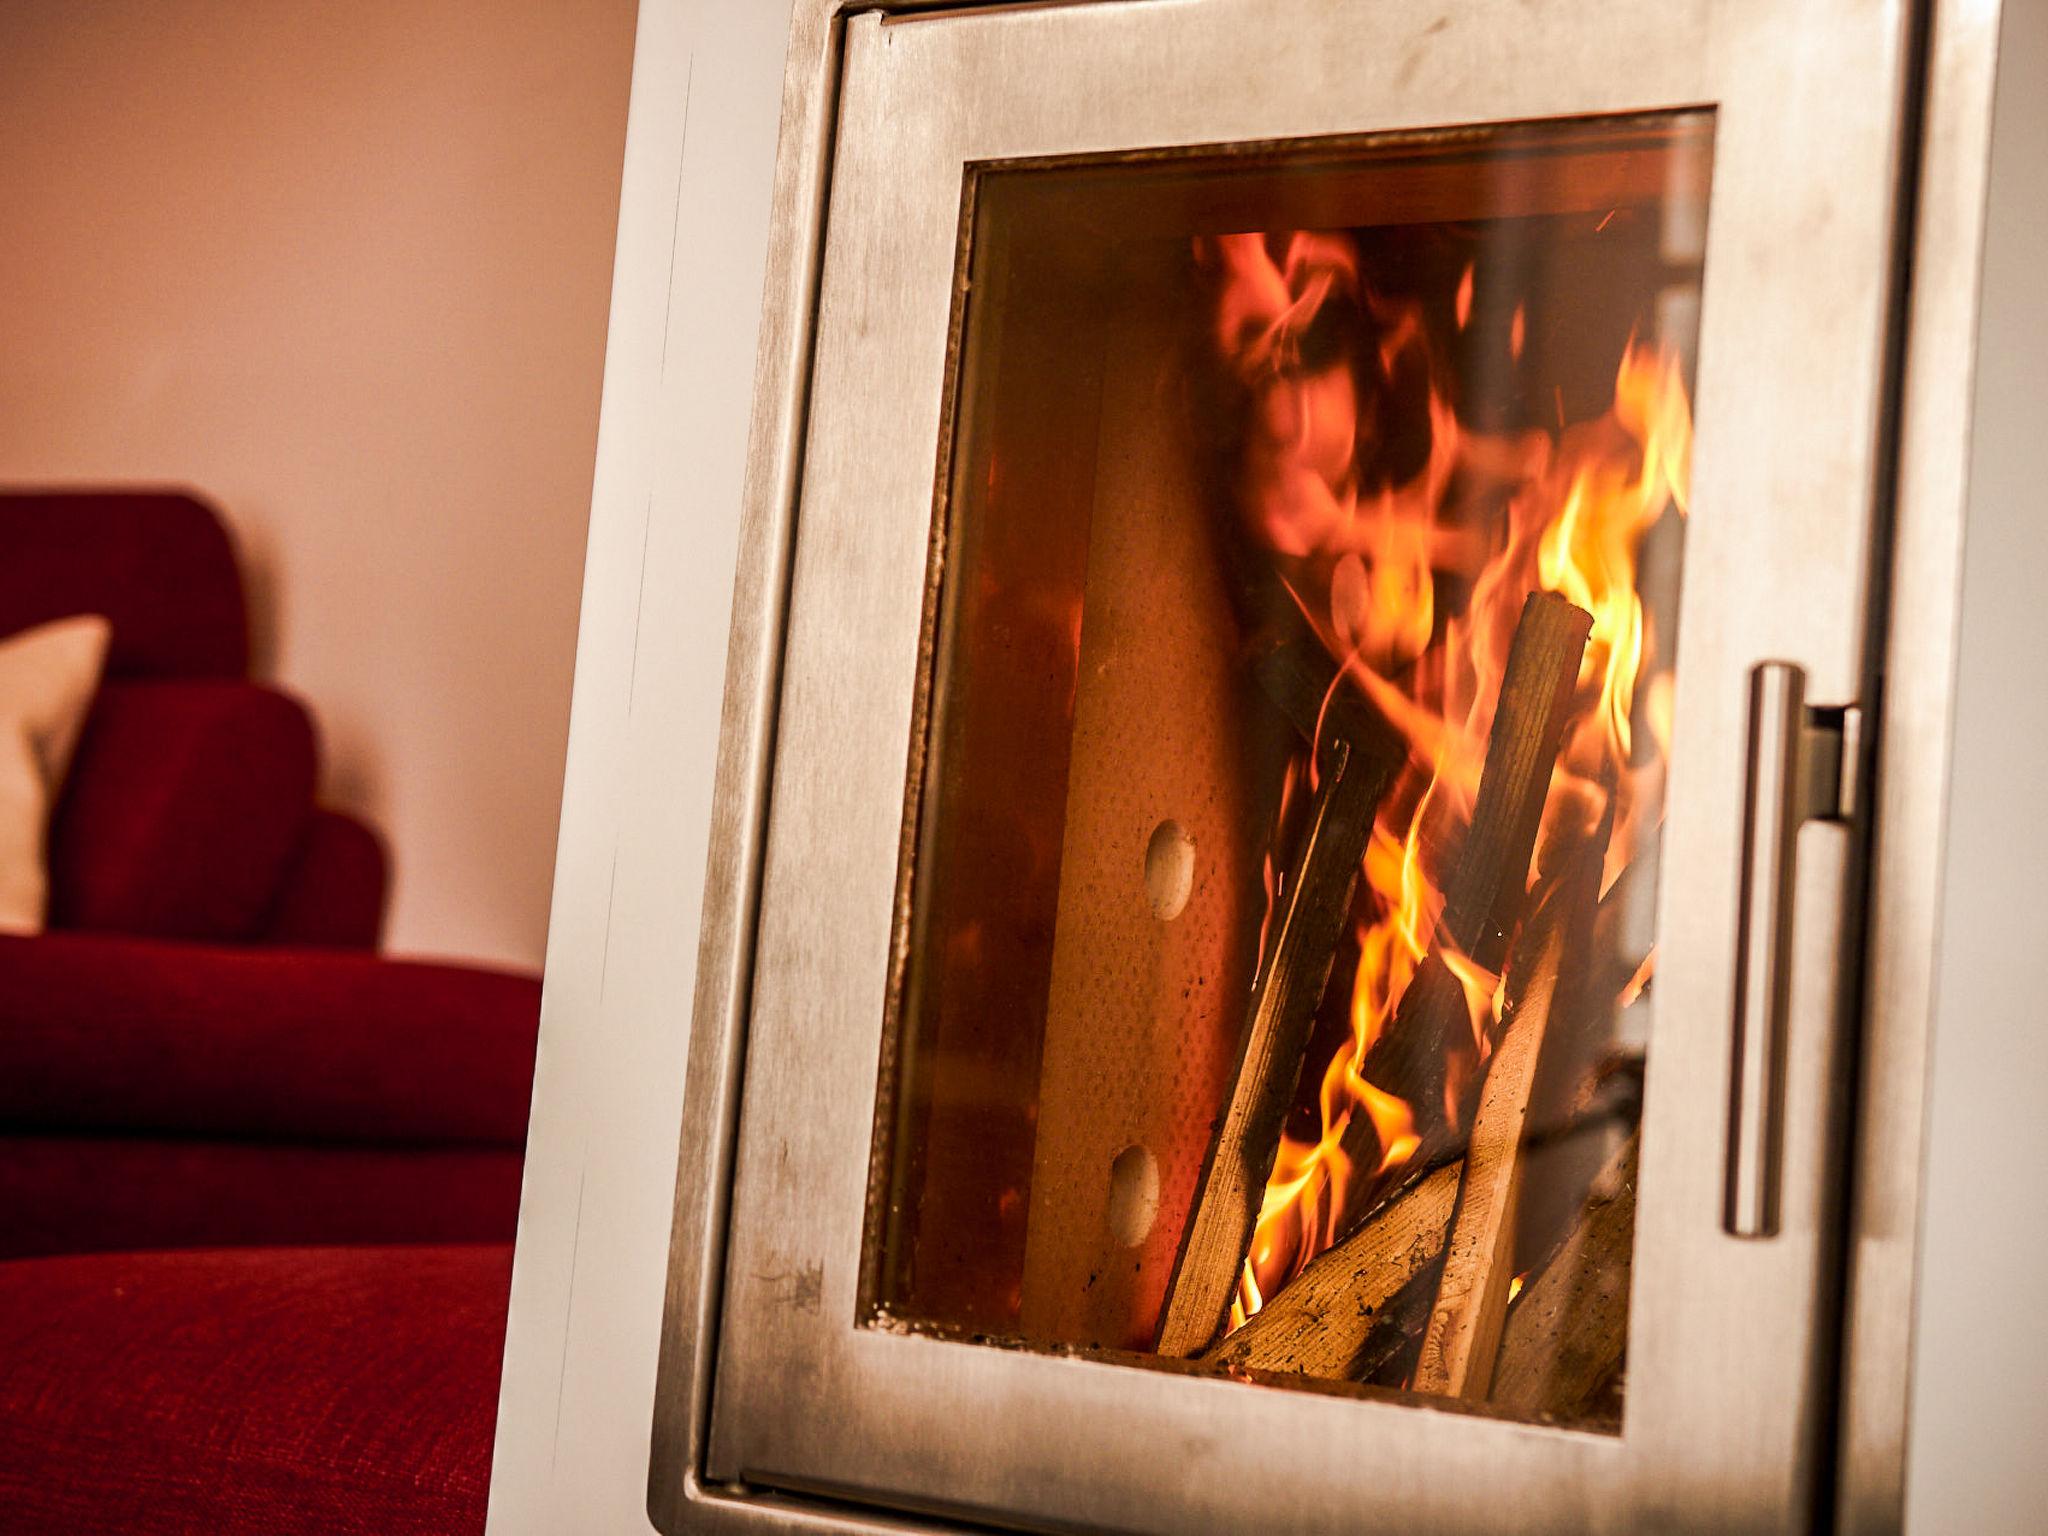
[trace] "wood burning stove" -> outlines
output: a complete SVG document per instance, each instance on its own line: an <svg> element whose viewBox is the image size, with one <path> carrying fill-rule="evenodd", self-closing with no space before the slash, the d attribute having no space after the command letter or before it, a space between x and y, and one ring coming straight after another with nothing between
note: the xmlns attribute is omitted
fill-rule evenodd
<svg viewBox="0 0 2048 1536"><path fill-rule="evenodd" d="M716 859L697 1024L723 1042L688 1108L650 1506L664 1527L902 1528L884 1517L1047 1531L1805 1530L1887 1475L1854 1435L1890 1390L1874 1345L1842 1347L1845 1309L1878 1294L1849 1249L1858 1070L1864 937L1884 898L1870 862L1898 426L1905 286L1929 21L1909 5L1713 0L1678 6L1325 0L1086 0L1074 4L799 8L778 193L791 302L772 311L759 397L754 565L763 602L738 616L726 785L747 787ZM1911 1164L1910 1136L1856 1166Z"/></svg>

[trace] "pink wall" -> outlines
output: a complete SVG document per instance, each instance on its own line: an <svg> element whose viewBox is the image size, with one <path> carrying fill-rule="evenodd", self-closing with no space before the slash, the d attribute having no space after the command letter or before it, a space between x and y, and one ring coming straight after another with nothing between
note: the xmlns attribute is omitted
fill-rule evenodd
<svg viewBox="0 0 2048 1536"><path fill-rule="evenodd" d="M392 946L540 963L545 936L608 303L635 3L631 0L9 0L0 5L0 482L169 481L197 487L225 509L255 588L258 668L312 702L328 747L327 798L379 822L397 854Z"/></svg>

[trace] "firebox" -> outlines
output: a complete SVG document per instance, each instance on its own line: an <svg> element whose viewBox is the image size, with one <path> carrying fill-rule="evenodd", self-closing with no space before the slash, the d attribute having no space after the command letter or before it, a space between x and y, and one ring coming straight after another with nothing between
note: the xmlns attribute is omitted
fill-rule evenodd
<svg viewBox="0 0 2048 1536"><path fill-rule="evenodd" d="M1636 1130L1654 984L1654 874L1668 758L1712 114L1690 113L980 170L972 187L950 463L903 866L902 968L889 1008L863 1314L869 1326L1212 1361L1234 1371L1433 1390L1569 1420L1618 1421ZM1504 1364L1494 1360L1515 1280L1536 1274Z"/></svg>
<svg viewBox="0 0 2048 1536"><path fill-rule="evenodd" d="M789 304L771 310L757 404L755 516L728 709L727 808L695 1028L721 1041L687 1111L650 1505L665 1529L955 1526L1144 1532L1809 1530L1881 1485L1889 1361L1856 1310L1906 1303L1858 1254L1857 1181L1914 1163L1913 1138L1873 1130L1865 940L1881 918L1881 687L1901 655L1889 604L1911 227L1930 16L1847 0L1519 5L1495 0L1081 0L1033 5L799 7L777 198Z"/></svg>

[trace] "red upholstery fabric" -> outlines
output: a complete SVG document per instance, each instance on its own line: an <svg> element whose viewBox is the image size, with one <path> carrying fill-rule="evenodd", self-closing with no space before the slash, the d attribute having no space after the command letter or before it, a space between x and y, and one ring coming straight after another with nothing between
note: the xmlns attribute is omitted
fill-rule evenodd
<svg viewBox="0 0 2048 1536"><path fill-rule="evenodd" d="M539 979L463 966L393 961L346 952L214 948L99 935L49 934L33 938L0 938L0 1129L200 1134L208 1137L522 1145L525 1132L539 1008Z"/></svg>
<svg viewBox="0 0 2048 1536"><path fill-rule="evenodd" d="M364 823L337 811L315 809L286 879L283 892L264 924L260 938L265 944L375 950L381 937L388 877L388 861L383 841Z"/></svg>
<svg viewBox="0 0 2048 1536"><path fill-rule="evenodd" d="M538 1013L538 979L450 966L382 961L344 948L218 948L166 938L373 947L382 916L386 858L373 833L345 817L312 811L315 736L302 708L247 682L247 620L232 548L218 517L189 496L108 494L0 495L0 636L70 612L103 612L114 622L108 682L89 722L52 832L53 922L78 931L0 940L0 1533L200 1533L216 1536L439 1536L482 1529L510 1259L510 1248L205 1246L499 1239L513 1230Z"/></svg>
<svg viewBox="0 0 2048 1536"><path fill-rule="evenodd" d="M0 1260L37 1255L122 1250L271 1245L512 1241L520 1194L521 1153L509 1148L314 1146L164 1139L0 1135Z"/></svg>
<svg viewBox="0 0 2048 1536"><path fill-rule="evenodd" d="M0 636L69 614L92 612L107 615L113 628L108 666L110 676L242 677L248 667L247 618L233 548L218 515L191 495L173 492L0 492Z"/></svg>
<svg viewBox="0 0 2048 1536"><path fill-rule="evenodd" d="M216 941L249 940L269 914L307 831L317 770L313 724L300 704L272 690L250 683L211 680L106 684L88 719L51 829L51 926Z"/></svg>
<svg viewBox="0 0 2048 1536"><path fill-rule="evenodd" d="M0 1524L12 1536L70 1536L103 1532L137 1536L457 1536L483 1527L510 1268L509 1247L408 1249L297 1249L78 1257L0 1263Z"/></svg>

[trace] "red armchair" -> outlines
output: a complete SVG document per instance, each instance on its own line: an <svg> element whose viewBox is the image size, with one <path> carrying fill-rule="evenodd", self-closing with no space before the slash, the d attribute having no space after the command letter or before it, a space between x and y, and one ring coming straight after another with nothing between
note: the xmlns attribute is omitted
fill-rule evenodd
<svg viewBox="0 0 2048 1536"><path fill-rule="evenodd" d="M0 495L0 636L76 612L112 620L109 661L50 829L50 932L0 943L0 1528L10 1533L444 1533L481 1529L539 999L537 977L377 957L387 872L381 841L357 820L314 805L318 739L302 705L248 679L243 591L225 531L210 509L184 495Z"/></svg>
<svg viewBox="0 0 2048 1536"><path fill-rule="evenodd" d="M318 743L309 713L286 694L249 680L244 595L229 539L214 512L188 495L51 493L0 496L0 637L72 612L101 612L113 623L107 668L50 828L50 933L0 940L0 1256L213 1245L511 1240L538 1013L538 978L377 957L387 872L381 841L357 820L315 805Z"/></svg>
<svg viewBox="0 0 2048 1536"><path fill-rule="evenodd" d="M51 835L52 927L237 943L307 943L371 950L378 941L387 871L381 842L361 822L313 804L318 745L305 708L285 694L246 679L248 625L240 576L226 531L212 510L192 497L172 493L0 494L0 637L67 615L96 611L112 622L106 675L79 746Z"/></svg>

